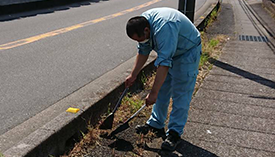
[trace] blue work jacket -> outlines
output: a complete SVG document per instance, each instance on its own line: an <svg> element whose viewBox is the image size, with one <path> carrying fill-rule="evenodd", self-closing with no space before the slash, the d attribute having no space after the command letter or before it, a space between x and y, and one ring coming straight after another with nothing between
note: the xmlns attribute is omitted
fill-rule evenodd
<svg viewBox="0 0 275 157"><path fill-rule="evenodd" d="M138 43L138 49L139 54L149 55L152 50L154 50L157 52L158 56L155 62L155 66L161 66L159 65L165 66L172 67L173 59L178 56L183 55L193 48L199 45L201 41L200 34L196 27L193 24L186 16L177 10L170 8L165 7L161 8L157 8L151 9L141 14L149 21L150 27L150 40L145 43Z"/></svg>

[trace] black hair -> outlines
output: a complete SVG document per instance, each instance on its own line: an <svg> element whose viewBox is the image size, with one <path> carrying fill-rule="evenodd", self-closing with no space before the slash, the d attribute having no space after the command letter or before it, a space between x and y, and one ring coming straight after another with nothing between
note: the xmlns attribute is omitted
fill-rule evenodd
<svg viewBox="0 0 275 157"><path fill-rule="evenodd" d="M141 16L137 16L135 17L134 17L128 20L126 27L126 31L127 35L131 38L134 34L136 34L139 36L137 37L141 37L145 35L144 32L145 27L151 28L150 27L148 20L145 17Z"/></svg>

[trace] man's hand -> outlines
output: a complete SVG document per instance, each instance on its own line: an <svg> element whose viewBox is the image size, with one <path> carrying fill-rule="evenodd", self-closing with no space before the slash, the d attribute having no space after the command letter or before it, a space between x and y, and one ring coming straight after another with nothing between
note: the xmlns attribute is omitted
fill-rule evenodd
<svg viewBox="0 0 275 157"><path fill-rule="evenodd" d="M133 86L132 85L136 79L137 76L140 71L147 60L148 59L148 55L145 55L137 54L136 61L133 69L130 75L126 78L125 85L127 87Z"/></svg>
<svg viewBox="0 0 275 157"><path fill-rule="evenodd" d="M152 105L156 102L158 94L156 93L152 93L152 92L148 94L145 100L146 101L146 105L148 106Z"/></svg>
<svg viewBox="0 0 275 157"><path fill-rule="evenodd" d="M136 79L136 77L131 74L126 78L125 84L126 88L129 88L131 85L132 87L132 85Z"/></svg>

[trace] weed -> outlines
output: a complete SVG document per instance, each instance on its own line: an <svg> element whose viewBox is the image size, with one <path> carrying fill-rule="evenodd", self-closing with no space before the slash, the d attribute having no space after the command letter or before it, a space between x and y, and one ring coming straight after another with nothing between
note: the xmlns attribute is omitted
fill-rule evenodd
<svg viewBox="0 0 275 157"><path fill-rule="evenodd" d="M0 151L0 157L4 157L4 156Z"/></svg>
<svg viewBox="0 0 275 157"><path fill-rule="evenodd" d="M212 63L209 67L209 70L212 70L213 66L213 65Z"/></svg>
<svg viewBox="0 0 275 157"><path fill-rule="evenodd" d="M80 132L83 138L85 137L85 133L81 131Z"/></svg>
<svg viewBox="0 0 275 157"><path fill-rule="evenodd" d="M130 113L134 113L135 112L143 105L143 101L139 99L134 97L130 97L131 95L129 94L125 96L123 100L123 104L127 104L127 107L128 105L130 109Z"/></svg>
<svg viewBox="0 0 275 157"><path fill-rule="evenodd" d="M204 64L205 66L205 64L208 60L210 56L209 54L204 52L205 53L202 53L200 60L199 67L202 67Z"/></svg>
<svg viewBox="0 0 275 157"><path fill-rule="evenodd" d="M201 32L202 44L202 53L199 66L200 68L207 63L210 57L215 58L219 55L221 50L220 50L219 46L226 40L226 36L217 36L214 38L210 40L209 40L204 32Z"/></svg>
<svg viewBox="0 0 275 157"><path fill-rule="evenodd" d="M143 85L146 85L147 79L146 75L145 74L143 70L141 76L141 81Z"/></svg>
<svg viewBox="0 0 275 157"><path fill-rule="evenodd" d="M80 131L83 137L81 141L75 145L75 146L67 156L62 156L65 157L74 157L81 156L81 154L83 154L87 153L87 149L88 147L91 148L96 147L94 146L98 143L100 132L101 134L100 130L93 128L90 124L87 129L88 129L88 133L86 134Z"/></svg>
<svg viewBox="0 0 275 157"><path fill-rule="evenodd" d="M205 41L203 42L202 53L200 61L199 67L201 67L208 61L210 57L214 57L211 55L215 53L214 52L220 42L218 42L220 41L216 39L212 39L209 41ZM204 38L206 38L205 36Z"/></svg>
<svg viewBox="0 0 275 157"><path fill-rule="evenodd" d="M219 10L220 9L215 8L212 12L209 17L205 19L205 23L204 24L206 27L203 29L207 29L207 27L209 27L212 23L212 22L216 20Z"/></svg>
<svg viewBox="0 0 275 157"><path fill-rule="evenodd" d="M215 39L211 39L209 43L210 46L214 48L216 46L219 44L219 41Z"/></svg>
<svg viewBox="0 0 275 157"><path fill-rule="evenodd" d="M108 106L107 110L107 114L108 116L111 112L111 103L109 103Z"/></svg>
<svg viewBox="0 0 275 157"><path fill-rule="evenodd" d="M206 34L203 32L201 32L202 44L202 54L200 59L199 68L199 74L197 78L196 86L194 91L194 95L195 95L199 87L204 79L212 68L214 66L209 61L210 58L215 58L216 60L221 53L222 44L223 45L228 39L228 37L224 35L218 35L213 38L210 40L208 39Z"/></svg>
<svg viewBox="0 0 275 157"><path fill-rule="evenodd" d="M214 19L217 18L217 9L215 9L211 14L210 16Z"/></svg>

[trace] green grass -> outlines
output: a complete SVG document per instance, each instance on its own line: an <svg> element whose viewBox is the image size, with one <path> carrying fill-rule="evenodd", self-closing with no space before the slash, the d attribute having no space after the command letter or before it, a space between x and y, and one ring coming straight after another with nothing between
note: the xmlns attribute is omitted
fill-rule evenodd
<svg viewBox="0 0 275 157"><path fill-rule="evenodd" d="M111 109L111 103L109 103L108 106L107 111L107 115L108 115L112 112Z"/></svg>
<svg viewBox="0 0 275 157"><path fill-rule="evenodd" d="M218 17L217 16L217 9L213 10L213 11L210 16L214 18Z"/></svg>
<svg viewBox="0 0 275 157"><path fill-rule="evenodd" d="M4 157L4 156L0 151L0 157Z"/></svg>
<svg viewBox="0 0 275 157"><path fill-rule="evenodd" d="M199 66L201 67L202 66L207 62L210 57L212 57L212 55L211 55L214 51L216 47L217 47L220 42L219 40L214 38L215 39L212 39L209 41L206 36L204 32L201 32L202 40L202 53Z"/></svg>
<svg viewBox="0 0 275 157"><path fill-rule="evenodd" d="M202 53L200 60L199 67L203 66L208 60L210 56L208 53Z"/></svg>
<svg viewBox="0 0 275 157"><path fill-rule="evenodd" d="M87 135L82 131L80 131L81 134L83 138Z"/></svg>
<svg viewBox="0 0 275 157"><path fill-rule="evenodd" d="M219 40L215 39L211 39L210 42L207 38L206 33L202 31L201 33L202 43L202 53L199 65L199 67L201 67L208 61L210 57L214 57L212 55L212 53L217 46L218 46L219 42ZM206 25L205 30L209 26L216 20L219 10L216 8L215 8L210 15L210 16L207 20L206 18L205 25Z"/></svg>
<svg viewBox="0 0 275 157"><path fill-rule="evenodd" d="M123 100L123 103L129 104L128 105L130 109L130 112L133 113L137 111L143 104L144 103L143 101L139 99L134 99L133 96L132 98L130 94L129 94L125 96Z"/></svg>
<svg viewBox="0 0 275 157"><path fill-rule="evenodd" d="M147 77L144 72L145 71L142 71L141 80L142 84L145 85L147 81Z"/></svg>
<svg viewBox="0 0 275 157"><path fill-rule="evenodd" d="M201 67L207 63L210 57L211 58L216 58L217 56L217 50L216 50L218 47L220 43L219 38L214 38L210 40L208 40L204 32L201 32L202 40L202 54L200 60L199 67ZM213 67L208 67L211 68Z"/></svg>
<svg viewBox="0 0 275 157"><path fill-rule="evenodd" d="M209 43L209 46L213 48L216 47L219 43L219 41L215 39L211 39Z"/></svg>
<svg viewBox="0 0 275 157"><path fill-rule="evenodd" d="M218 13L219 9L218 11L217 8L215 8L210 15L209 18L208 17L205 21L205 27L206 25L205 29L207 29L207 25L208 27L212 22L216 20Z"/></svg>

